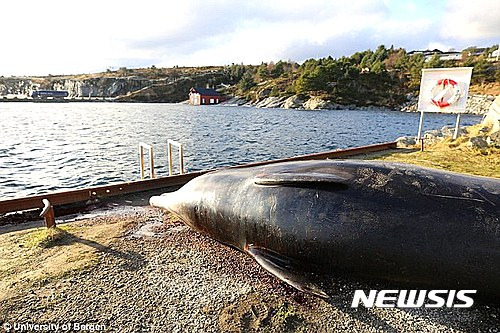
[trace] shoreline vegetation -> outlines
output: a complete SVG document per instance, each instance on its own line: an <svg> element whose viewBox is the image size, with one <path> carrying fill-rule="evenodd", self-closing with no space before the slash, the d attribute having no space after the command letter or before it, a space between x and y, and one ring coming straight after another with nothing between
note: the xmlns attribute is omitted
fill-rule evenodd
<svg viewBox="0 0 500 333"><path fill-rule="evenodd" d="M125 67L100 73L76 75L50 75L42 77L0 77L0 101L14 101L12 95L25 102L20 96L29 96L34 89L68 90L70 101L155 102L176 103L186 101L190 87L212 87L226 95L232 103L226 104L251 106L314 109L364 109L385 108L393 110L414 111L423 68L454 67L474 67L470 91L470 113L481 114L488 109L488 105L500 91L500 62L490 54L499 47L495 45L488 48L469 47L453 60L448 60L437 50L425 53L380 45L375 51L367 50L355 53L349 57L310 59L300 64L293 61L264 62L259 65L232 64L227 66L186 67L158 68L154 66L146 68L129 69Z"/></svg>
<svg viewBox="0 0 500 333"><path fill-rule="evenodd" d="M386 153L376 154L369 158L383 161L405 163L460 173L487 177L500 178L500 132L496 131L490 126L483 124L473 125L475 126L462 127L456 140L452 140L453 129L446 127L440 130L427 131L424 136L424 151L415 141L405 144L406 137L398 139L398 147L397 151Z"/></svg>

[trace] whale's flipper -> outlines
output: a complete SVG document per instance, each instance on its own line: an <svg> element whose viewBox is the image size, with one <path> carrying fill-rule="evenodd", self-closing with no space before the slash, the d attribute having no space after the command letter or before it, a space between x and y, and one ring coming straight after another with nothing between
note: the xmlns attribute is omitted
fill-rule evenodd
<svg viewBox="0 0 500 333"><path fill-rule="evenodd" d="M272 251L264 248L252 245L248 245L246 248L246 252L250 254L262 267L283 281L297 289L303 292L309 293L324 298L329 298L329 296L307 278L304 272L295 268L291 260Z"/></svg>
<svg viewBox="0 0 500 333"><path fill-rule="evenodd" d="M282 186L305 187L327 187L335 189L346 189L348 186L348 178L337 175L325 173L295 173L288 172L284 173L275 173L257 176L254 180L255 185L274 186Z"/></svg>

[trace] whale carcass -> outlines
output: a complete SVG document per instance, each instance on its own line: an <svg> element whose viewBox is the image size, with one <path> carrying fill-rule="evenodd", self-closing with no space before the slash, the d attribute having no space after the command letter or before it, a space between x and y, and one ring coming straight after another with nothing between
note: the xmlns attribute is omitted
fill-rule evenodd
<svg viewBox="0 0 500 333"><path fill-rule="evenodd" d="M403 164L348 160L327 160L277 163L263 166L226 169L209 173L194 179L175 192L150 198L151 205L171 211L192 228L251 255L259 264L279 278L300 290L323 296L327 295L307 279L303 272L315 271L352 274L393 281L455 289L477 289L479 293L500 295L500 179L471 176Z"/></svg>

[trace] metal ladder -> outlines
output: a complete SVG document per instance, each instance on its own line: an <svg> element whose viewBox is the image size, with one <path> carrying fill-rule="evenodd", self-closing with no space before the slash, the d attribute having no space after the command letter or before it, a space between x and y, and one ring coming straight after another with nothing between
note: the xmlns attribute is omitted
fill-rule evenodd
<svg viewBox="0 0 500 333"><path fill-rule="evenodd" d="M150 177L151 179L156 178L154 167L154 159L153 146L145 143L141 141L138 146L139 147L140 171L141 180L145 180L145 150L149 150L149 161ZM173 176L173 147L177 147L179 156L179 166L180 174L185 174L184 165L184 149L182 144L174 140L168 139L167 144L168 162L169 176Z"/></svg>

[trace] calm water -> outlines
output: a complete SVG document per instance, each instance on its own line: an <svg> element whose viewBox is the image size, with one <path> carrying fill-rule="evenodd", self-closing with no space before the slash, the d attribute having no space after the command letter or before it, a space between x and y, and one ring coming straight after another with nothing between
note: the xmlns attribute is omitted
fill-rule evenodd
<svg viewBox="0 0 500 333"><path fill-rule="evenodd" d="M0 199L36 194L65 189L72 189L139 179L138 154L138 141L154 144L156 171L159 176L167 174L166 140L171 138L184 144L186 169L190 171L331 150L390 141L404 135L416 135L419 114L388 111L305 111L214 106L206 107L192 107L187 105L163 104L64 103L60 104L11 103L0 103ZM428 114L425 120L424 129L432 129L454 124L455 116L448 115ZM481 118L477 116L463 116L462 125L478 123Z"/></svg>

